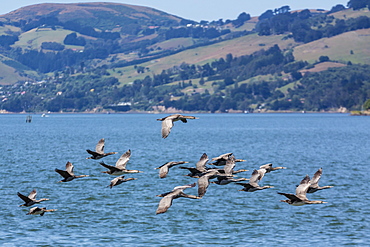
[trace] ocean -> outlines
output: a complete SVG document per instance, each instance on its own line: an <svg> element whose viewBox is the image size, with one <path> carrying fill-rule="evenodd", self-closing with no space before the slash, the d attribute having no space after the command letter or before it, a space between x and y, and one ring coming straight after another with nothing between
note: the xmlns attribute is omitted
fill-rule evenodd
<svg viewBox="0 0 370 247"><path fill-rule="evenodd" d="M2 201L0 246L107 246L278 246L285 245L318 246L369 245L370 206L367 200L370 196L368 188L370 176L367 172L370 162L370 118L349 116L348 114L281 113L275 114L192 114L199 118L186 123L176 122L168 138L161 138L161 122L155 120L168 114L51 114L44 116L33 114L31 123L26 123L26 114L14 114L0 115L1 157L1 182L0 190ZM238 191L243 187L236 184L221 185L211 184L203 199L176 198L166 213L155 215L160 199L156 195L171 191L174 187L197 182L197 178L185 176L188 171L175 166L170 169L166 178L160 179L155 168L169 161L189 161L181 166L194 167L204 152L210 159L231 151L236 157L247 161L237 163L235 169L249 169L236 176L250 178L252 171L267 163L288 168L268 173L258 184L263 185L275 186L261 191L251 192ZM330 185L335 187L306 195L311 200L323 200L325 204L293 206L280 201L287 199L276 192L295 193L295 188L307 174L311 177L320 168L324 169L319 185ZM126 169L136 169L144 172L124 175L138 179L109 188L110 181L115 177L101 172L107 170L99 162L114 165L120 156L129 149L132 153ZM34 205L58 210L54 212L46 212L44 216L26 215L30 207L18 207L24 202L17 196L17 192L27 195L34 189L38 190L37 198L51 199ZM100 138L105 138L105 152L118 152L98 160L86 159L89 155L85 149L94 149ZM68 161L73 163L75 175L90 175L65 183L57 183L63 178L55 172L55 168L64 170ZM186 194L197 195L197 187L184 190Z"/></svg>

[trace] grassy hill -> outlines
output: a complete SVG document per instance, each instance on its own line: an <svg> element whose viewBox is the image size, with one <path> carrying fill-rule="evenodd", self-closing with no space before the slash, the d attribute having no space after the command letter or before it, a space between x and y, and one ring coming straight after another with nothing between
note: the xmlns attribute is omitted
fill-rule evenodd
<svg viewBox="0 0 370 247"><path fill-rule="evenodd" d="M142 79L148 75L157 74L164 70L183 63L200 65L211 62L227 55L240 56L251 54L261 49L267 49L275 44L284 50L291 50L296 60L302 60L313 64L322 56L327 56L332 60L343 62L370 64L369 54L370 29L364 29L344 33L330 38L324 38L304 44L295 42L292 38L286 38L287 34L280 35L260 36L254 33L237 38L199 47L184 50L184 48L194 46L199 40L190 37L176 38L165 40L159 40L148 46L149 54L161 51L185 50L175 54L154 59L137 65L147 68L144 72L139 74L133 66L110 69L109 73L119 79L122 84L127 84L137 79ZM102 3L58 4L53 3L30 5L0 16L0 19L9 23L35 19L42 17L56 17L61 21L67 21L76 20L81 23L88 23L96 28L121 32L122 42L134 43L153 40L158 38L158 32L148 36L140 33L134 36L122 33L123 24L136 22L143 26L179 23L183 19L151 8L131 5L101 2ZM73 32L56 25L53 29L49 26L42 26L23 32L21 28L8 24L0 26L0 34L20 33L18 41L11 47L16 48L40 50L42 42L56 42L62 44L65 36ZM92 63L96 66L109 66L111 62L132 61L140 58L138 51L111 54L106 60L96 60ZM240 26L234 27L230 22L219 28L229 29L233 32L239 32L252 31L258 22L258 17L253 17ZM354 11L350 9L345 10L331 14L334 18L343 19L355 18L361 16L370 16L369 10ZM84 46L75 46L67 45L66 49L84 50ZM77 34L88 40L97 40L97 38L82 34ZM4 75L0 83L9 83ZM5 70L11 74L16 72L12 70ZM9 77L20 78L15 75Z"/></svg>
<svg viewBox="0 0 370 247"><path fill-rule="evenodd" d="M345 63L349 61L355 63L370 64L370 29L362 29L359 30L348 32L329 38L323 38L319 40L304 44L299 45L294 48L294 55L297 60L303 60L308 62L313 63L318 60L320 56L328 56L332 60L340 61Z"/></svg>
<svg viewBox="0 0 370 247"><path fill-rule="evenodd" d="M367 9L366 8L359 10L347 9L337 12L330 14L332 16L336 18L337 19L347 19L347 20L351 18L355 18L361 16L365 16L370 17L370 11Z"/></svg>
<svg viewBox="0 0 370 247"><path fill-rule="evenodd" d="M173 67L174 66L178 66L182 63L201 65L214 61L220 58L225 58L227 54L233 54L233 56L240 56L252 54L252 53L262 49L268 49L277 43L281 49L287 49L292 48L297 45L292 39L283 39L284 35L264 36L259 36L256 34L252 34L246 36L202 47L186 50L173 55L168 56L158 59L137 65L138 66L142 66L149 69L144 73L138 74L134 66L130 66L122 68L115 68L114 71L110 70L113 76L117 76L121 83L125 84L133 82L136 79L143 79L144 77L153 73L158 74L165 70Z"/></svg>
<svg viewBox="0 0 370 247"><path fill-rule="evenodd" d="M157 25L162 25L170 22L177 23L183 19L152 8L125 4L102 2L97 2L95 3L77 3L71 4L49 3L37 4L23 7L4 15L0 15L0 20L3 19L12 22L18 22L22 20L30 20L45 17L57 17L61 22L70 21L76 21L83 25L87 25L102 29L109 29L110 30L117 27L133 23L137 23L140 25L146 24Z"/></svg>
<svg viewBox="0 0 370 247"><path fill-rule="evenodd" d="M20 81L26 81L30 79L35 78L38 74L18 62L1 55L0 56L0 80L2 85L9 85L14 84Z"/></svg>
<svg viewBox="0 0 370 247"><path fill-rule="evenodd" d="M275 12L272 17L262 20L257 17L223 21L201 22L202 24L147 7L105 2L104 3L40 4L23 7L0 17L0 71L0 85L20 84L28 80L43 81L39 84L24 84L22 88L11 88L14 98L2 104L9 109L20 110L16 106L21 98L18 92L26 87L34 99L28 106L45 107L58 111L65 108L82 110L96 108L95 104L107 105L128 102L139 105L137 109L150 109L151 105L166 104L171 107L189 109L201 104L207 104L208 109L218 110L255 108L260 104L276 109L301 108L307 93L301 91L304 85L309 85L309 75L337 69L338 73L353 73L347 64L370 64L370 28L360 21L370 17L369 10L354 11L347 9L330 14L322 10L295 10L284 13ZM329 98L329 102L335 108L334 99ZM357 97L362 89L352 94ZM181 106L170 103L177 100ZM68 45L63 43L68 36ZM360 70L366 74L366 67ZM324 62L320 61L322 57L327 58ZM43 84L42 90L36 86ZM350 106L358 106L358 101ZM36 103L44 100L49 103ZM294 96L294 91L300 92ZM310 109L314 109L313 102Z"/></svg>
<svg viewBox="0 0 370 247"><path fill-rule="evenodd" d="M41 46L43 42L54 42L58 43L63 44L63 41L66 36L67 35L73 32L73 31L58 28L54 30L48 27L44 28L36 28L23 33L19 36L19 41L18 41L12 46L15 47L19 47L23 49L35 49L37 50L41 49ZM83 49L83 47L81 46L67 46L67 49Z"/></svg>
<svg viewBox="0 0 370 247"><path fill-rule="evenodd" d="M21 31L20 28L12 25L3 25L1 26L0 27L0 35L7 35L9 33L19 32Z"/></svg>

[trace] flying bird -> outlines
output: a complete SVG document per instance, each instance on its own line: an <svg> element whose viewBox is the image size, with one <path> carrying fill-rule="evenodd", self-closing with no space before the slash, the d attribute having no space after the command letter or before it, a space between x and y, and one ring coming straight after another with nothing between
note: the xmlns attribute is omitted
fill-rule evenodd
<svg viewBox="0 0 370 247"><path fill-rule="evenodd" d="M17 193L17 194L25 203L19 206L27 206L25 207L31 206L37 203L41 203L40 202L49 200L50 199L44 198L37 200L36 201L36 196L37 194L36 189L34 189L30 192L29 196L26 196L18 192Z"/></svg>
<svg viewBox="0 0 370 247"><path fill-rule="evenodd" d="M87 149L86 151L92 156L85 159L100 159L109 155L115 154L118 152L114 152L104 153L105 141L105 139L103 138L101 139L100 139L96 146L95 151L95 152L91 150Z"/></svg>
<svg viewBox="0 0 370 247"><path fill-rule="evenodd" d="M295 194L285 193L278 192L278 194L283 195L289 199L287 200L281 200L281 202L285 202L291 205L296 206L301 206L307 204L319 204L326 203L328 202L320 201L310 201L306 196L307 191L311 184L310 179L310 178L307 174L304 179L303 178L298 186L297 186Z"/></svg>
<svg viewBox="0 0 370 247"><path fill-rule="evenodd" d="M198 178L198 195L201 199L204 196L208 188L210 183L210 179L215 177L214 176L218 173L216 170L212 170L214 171L207 172L202 175Z"/></svg>
<svg viewBox="0 0 370 247"><path fill-rule="evenodd" d="M210 183L210 179L216 178L217 176L222 175L215 169L208 171L201 175L198 179L198 195L201 199L204 196L208 188ZM224 174L223 176L225 176Z"/></svg>
<svg viewBox="0 0 370 247"><path fill-rule="evenodd" d="M167 175L169 171L169 169L176 165L188 163L190 162L182 161L170 161L172 162L168 162L155 169L160 169L159 172L159 177L161 178L165 178Z"/></svg>
<svg viewBox="0 0 370 247"><path fill-rule="evenodd" d="M217 176L217 181L210 182L213 183L220 185L225 185L231 183L235 183L237 182L249 180L250 179L244 178L234 178L230 176Z"/></svg>
<svg viewBox="0 0 370 247"><path fill-rule="evenodd" d="M187 119L199 119L193 116L184 116L180 114L176 114L161 118L156 120L158 121L162 121L162 131L161 129L162 134L162 138L167 138L170 133L171 130L174 125L174 122L181 120L183 123L187 123Z"/></svg>
<svg viewBox="0 0 370 247"><path fill-rule="evenodd" d="M60 182L68 182L74 180L76 178L87 177L90 175L75 175L73 171L74 167L71 162L67 162L66 165L66 170L55 169L56 172L60 174L63 178Z"/></svg>
<svg viewBox="0 0 370 247"><path fill-rule="evenodd" d="M260 176L259 180L263 180L262 179L265 175L265 174L270 172L273 171L281 169L286 169L286 167L272 167L272 163L270 163L260 166L260 169L258 169L258 174L259 172Z"/></svg>
<svg viewBox="0 0 370 247"><path fill-rule="evenodd" d="M194 167L185 167L181 166L178 168L182 169L186 169L190 172L186 175L183 176L187 176L195 178L199 178L199 174L200 175L203 173L201 172L197 169Z"/></svg>
<svg viewBox="0 0 370 247"><path fill-rule="evenodd" d="M223 168L224 169L218 169L219 172L224 173L227 175L232 176L232 174L236 174L242 172L249 171L245 169L234 170L236 163L237 162L241 162L236 160L238 159L235 159L234 155L232 155L228 157Z"/></svg>
<svg viewBox="0 0 370 247"><path fill-rule="evenodd" d="M111 188L125 182L133 180L135 180L138 178L126 178L128 179L123 178L126 176L119 176L121 177L117 177L112 180L111 179L110 185L106 186Z"/></svg>
<svg viewBox="0 0 370 247"><path fill-rule="evenodd" d="M281 169L286 169L286 167L272 167L272 163L270 163L260 166L260 169L265 169L267 174L268 172L269 174L269 172Z"/></svg>
<svg viewBox="0 0 370 247"><path fill-rule="evenodd" d="M236 183L236 184L244 186L244 188L238 191L240 191L253 192L259 190L261 190L269 188L273 188L273 186L264 186L262 187L258 185L258 183L262 178L262 177L258 170L255 169L252 173L252 175L248 183Z"/></svg>
<svg viewBox="0 0 370 247"><path fill-rule="evenodd" d="M223 169L219 169L220 172L232 176L232 174L236 174L242 172L249 171L245 169L234 170L236 163L237 162L240 162L240 160L238 161L238 159L235 159L234 155L232 155L228 157L224 166ZM242 161L244 161L243 159Z"/></svg>
<svg viewBox="0 0 370 247"><path fill-rule="evenodd" d="M143 171L135 170L130 170L126 168L126 166L131 156L131 151L130 149L123 154L121 156L117 161L115 165L115 166L108 165L103 162L100 162L100 165L104 166L105 168L109 169L108 171L104 171L101 173L106 173L112 175L120 175L130 173L140 173Z"/></svg>
<svg viewBox="0 0 370 247"><path fill-rule="evenodd" d="M226 175L232 176L234 170L235 164L235 157L232 155L228 157L224 166L223 170L224 170Z"/></svg>
<svg viewBox="0 0 370 247"><path fill-rule="evenodd" d="M156 196L160 197L164 197L160 200L158 207L156 211L156 214L161 214L167 212L167 210L171 207L173 200L182 197L194 199L201 199L200 197L192 195L185 194L183 191L188 188L191 188L196 186L196 183L192 183L194 184L183 185L185 186L179 186L175 187L172 191L158 195Z"/></svg>
<svg viewBox="0 0 370 247"><path fill-rule="evenodd" d="M233 155L233 153L226 153L224 154L223 154L217 157L213 158L212 157L212 161L216 161L214 163L210 163L217 166L221 166L226 164L227 159Z"/></svg>
<svg viewBox="0 0 370 247"><path fill-rule="evenodd" d="M196 169L201 172L206 172L207 170L206 165L209 159L208 158L207 154L205 153L203 153L203 154L200 158L198 162L196 164Z"/></svg>
<svg viewBox="0 0 370 247"><path fill-rule="evenodd" d="M213 163L209 163L216 166L224 166L229 157L230 157L234 154L232 153L227 153L223 154L217 157L213 158L212 159ZM243 162L247 160L239 159L235 159L235 162Z"/></svg>
<svg viewBox="0 0 370 247"><path fill-rule="evenodd" d="M57 211L57 209L47 209L44 207L41 208L37 207L33 207L33 209L32 207L26 215L38 215L43 216L45 212L50 212Z"/></svg>
<svg viewBox="0 0 370 247"><path fill-rule="evenodd" d="M310 182L311 182L311 184L308 189L307 192L308 193L313 193L319 190L331 188L334 186L324 186L320 187L318 184L320 179L322 175L322 168L319 168L317 172L315 173Z"/></svg>
<svg viewBox="0 0 370 247"><path fill-rule="evenodd" d="M185 169L189 170L190 173L185 176L188 176L198 178L199 176L200 175L208 171L206 167L206 165L209 159L206 153L203 153L203 154L200 158L198 162L196 163L196 167L180 167L181 169Z"/></svg>

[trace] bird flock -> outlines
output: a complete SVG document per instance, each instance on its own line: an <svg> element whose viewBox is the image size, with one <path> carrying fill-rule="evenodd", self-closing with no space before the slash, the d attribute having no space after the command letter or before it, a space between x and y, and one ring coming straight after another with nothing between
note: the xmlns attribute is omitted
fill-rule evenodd
<svg viewBox="0 0 370 247"><path fill-rule="evenodd" d="M157 195L157 197L161 197L155 214L161 214L166 212L172 206L173 200L181 197L193 199L202 199L206 193L210 184L226 185L232 182L243 187L238 191L253 192L275 187L270 185L260 186L259 184L266 173L287 168L285 167L275 167L270 163L261 166L257 169L253 170L250 178L239 177L235 175L249 170L243 169L235 170L236 163L246 161L242 159L236 159L233 153L226 153L211 159L210 164L207 154L203 153L195 167L179 166L190 162L186 161L173 161L167 162L154 169L159 169L159 178L163 179L167 177L171 168L177 165L181 169L188 170L189 173L184 175L198 180L189 184L174 187L171 191ZM307 174L295 189L295 194L278 192L277 193L284 196L289 199L280 201L295 206L299 206L307 204L321 204L327 202L308 199L306 194L334 187L332 186L319 186L319 181L322 175L322 169L320 167L311 179ZM135 170L130 170L126 168L131 156L131 150L129 149L119 158L114 166L100 162L100 165L109 170L101 172L106 174L116 176L107 187L113 188L113 187L132 180L136 180L138 178L125 178L125 174L141 173L143 171ZM186 116L179 114L175 114L157 120L162 122L161 134L164 139L168 137L175 122L180 121L186 123L188 119L199 119L193 116ZM68 161L65 166L65 170L54 169L63 179L58 182L69 182L77 178L87 177L90 175L74 175L74 165ZM118 153L116 152L104 153L105 139L103 138L98 141L94 151L89 149L85 150L92 156L85 159L90 159L97 160ZM47 200L48 202L49 198L36 199L37 192L34 188L27 197L19 192L17 194L25 203L19 206L29 207ZM52 212L58 209L46 209L46 207L39 207L35 206L30 209L27 215L38 215L43 216L45 212ZM191 195L184 193L185 189L196 187L198 187L198 195Z"/></svg>

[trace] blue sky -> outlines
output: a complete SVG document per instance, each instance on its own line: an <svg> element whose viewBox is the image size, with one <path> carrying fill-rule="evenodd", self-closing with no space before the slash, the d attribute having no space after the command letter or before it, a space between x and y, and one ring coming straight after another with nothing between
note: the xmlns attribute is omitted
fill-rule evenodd
<svg viewBox="0 0 370 247"><path fill-rule="evenodd" d="M0 9L0 14L5 14L9 12L25 6L30 5L47 2L50 3L67 3L90 2L112 2L129 4L152 7L174 15L196 21L205 20L209 21L221 19L236 19L239 14L243 12L249 13L252 16L257 16L269 9L274 9L286 5L290 6L291 10L306 9L325 9L329 10L335 5L340 4L347 6L348 1L336 0L144 0L128 1L117 0L113 1L105 0L79 0L75 1L71 0L57 0L59 1L49 0L42 1L34 0L14 0L9 2L3 3Z"/></svg>

